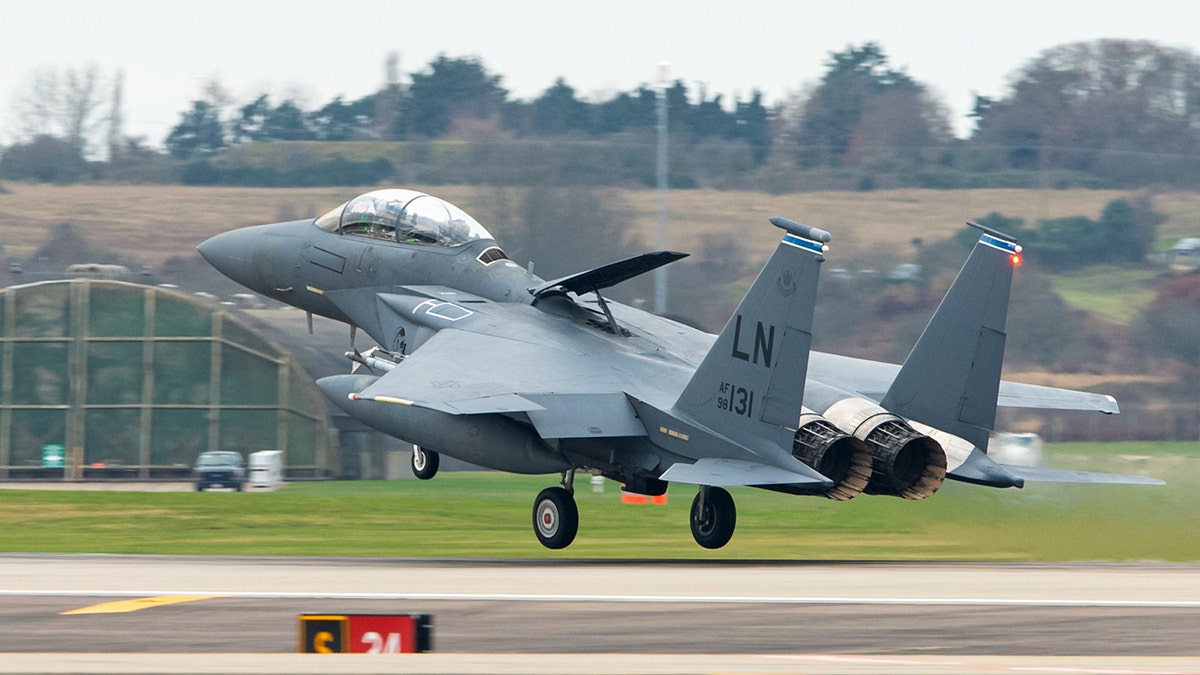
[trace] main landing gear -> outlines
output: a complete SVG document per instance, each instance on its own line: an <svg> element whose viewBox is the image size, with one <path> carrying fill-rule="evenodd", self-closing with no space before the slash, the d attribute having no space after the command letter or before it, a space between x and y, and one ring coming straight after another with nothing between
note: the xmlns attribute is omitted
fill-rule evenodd
<svg viewBox="0 0 1200 675"><path fill-rule="evenodd" d="M412 472L416 478L423 480L428 480L434 477L439 469L440 459L438 452L428 450L415 444L411 458L411 466Z"/></svg>
<svg viewBox="0 0 1200 675"><path fill-rule="evenodd" d="M544 489L537 496L533 504L532 519L534 532L540 544L550 549L563 549L572 543L577 533L579 521L579 513L573 494L574 469L563 473L562 485ZM690 526L693 537L700 546L710 549L721 548L730 541L736 526L736 508L730 492L720 487L702 485L692 504L690 515Z"/></svg>
<svg viewBox="0 0 1200 675"><path fill-rule="evenodd" d="M550 549L561 549L571 545L577 533L579 518L577 506L573 496L574 469L563 473L562 486L546 488L539 493L535 500L532 514L534 532L541 544Z"/></svg>
<svg viewBox="0 0 1200 675"><path fill-rule="evenodd" d="M692 504L690 519L691 531L696 542L704 548L715 549L723 547L731 538L736 525L736 510L732 497L728 491L719 487L702 486Z"/></svg>

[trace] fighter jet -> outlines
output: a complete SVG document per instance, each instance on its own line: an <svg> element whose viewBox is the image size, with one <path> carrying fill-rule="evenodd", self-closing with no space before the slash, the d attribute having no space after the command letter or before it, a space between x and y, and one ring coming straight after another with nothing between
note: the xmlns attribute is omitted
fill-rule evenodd
<svg viewBox="0 0 1200 675"><path fill-rule="evenodd" d="M317 218L242 228L217 235L197 247L202 256L225 275L254 291L309 312L349 324L353 373L318 379L319 388L353 419L415 445L411 465L417 478L433 478L442 454L491 469L524 474L559 474L562 482L537 494L531 515L537 541L555 550L573 543L580 518L573 495L574 474L580 470L619 481L628 492L661 496L672 482L699 486L690 511L690 530L700 546L717 549L731 540L737 517L729 486L751 486L791 494L847 500L864 493L918 500L932 496L947 478L990 487L1021 487L1027 480L1159 484L1155 479L997 464L986 453L998 406L1118 412L1112 396L1000 381L1010 283L1022 249L1011 236L979 226L978 242L903 366L810 351L820 266L828 254L831 233L778 216L769 220L780 232L780 242L719 336L605 298L609 288L686 256L673 250L647 253L548 281L511 261L484 227L455 205L421 192L386 188L361 195ZM377 344L360 353L353 337L361 329Z"/></svg>

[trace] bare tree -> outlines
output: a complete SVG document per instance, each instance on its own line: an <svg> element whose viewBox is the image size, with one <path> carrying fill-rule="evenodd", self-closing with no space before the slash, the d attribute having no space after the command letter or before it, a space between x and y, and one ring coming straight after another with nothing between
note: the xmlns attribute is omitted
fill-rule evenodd
<svg viewBox="0 0 1200 675"><path fill-rule="evenodd" d="M123 149L124 124L123 101L123 86L124 72L119 70L114 79L111 104L108 119L107 145L110 163L118 160Z"/></svg>
<svg viewBox="0 0 1200 675"><path fill-rule="evenodd" d="M22 139L27 141L39 136L57 134L57 112L60 108L61 95L57 70L45 65L37 69L30 75L26 89L16 97L13 111Z"/></svg>
<svg viewBox="0 0 1200 675"><path fill-rule="evenodd" d="M1149 41L1099 40L1062 45L1045 51L1014 74L1009 94L1005 98L983 101L977 112L979 126L971 142L980 149L999 148L994 160L1013 168L1055 168L1088 171L1123 181L1163 180L1194 171L1200 148L1200 56L1187 50L1162 46Z"/></svg>
<svg viewBox="0 0 1200 675"><path fill-rule="evenodd" d="M61 122L66 140L74 147L81 156L86 156L89 142L89 136L99 130L102 120L98 119L98 114L101 107L100 78L97 67L92 63L81 69L67 68L65 74L62 101Z"/></svg>
<svg viewBox="0 0 1200 675"><path fill-rule="evenodd" d="M891 89L868 98L863 108L859 124L853 131L842 161L844 165L888 166L909 168L934 162L938 152L953 139L948 116L944 105L923 86L918 84L912 87Z"/></svg>
<svg viewBox="0 0 1200 675"><path fill-rule="evenodd" d="M95 135L102 130L105 120L100 116L102 79L98 69L93 63L79 68L69 67L59 70L49 66L41 67L32 73L26 90L16 98L15 113L21 141L30 142L39 137L46 136L63 140L82 157L86 156L95 139Z"/></svg>

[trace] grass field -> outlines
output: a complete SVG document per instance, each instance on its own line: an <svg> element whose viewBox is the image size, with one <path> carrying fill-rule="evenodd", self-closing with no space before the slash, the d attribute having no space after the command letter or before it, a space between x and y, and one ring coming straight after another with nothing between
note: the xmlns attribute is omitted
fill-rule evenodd
<svg viewBox="0 0 1200 675"><path fill-rule="evenodd" d="M667 506L621 504L616 484L606 482L604 493L593 493L585 475L576 484L582 524L575 544L560 553L541 548L531 532L530 511L534 494L554 479L487 473L442 474L431 482L409 481L298 483L271 493L169 493L0 490L0 551L311 556L419 556L423 557L861 560L1009 560L1032 561L1109 560L1200 561L1200 502L1193 488L1200 476L1200 443L1058 444L1047 449L1047 464L1069 468L1138 473L1166 478L1168 487L1031 485L1023 490L992 490L949 481L935 497L921 502L867 496L845 503L784 495L746 488L733 490L738 507L738 528L730 545L718 551L701 550L690 538L687 515L694 487L672 485Z"/></svg>
<svg viewBox="0 0 1200 675"><path fill-rule="evenodd" d="M1142 268L1124 268L1106 265L1087 268L1083 270L1054 276L1052 281L1054 290L1065 302L1074 307L1094 313L1125 325L1138 316L1139 311L1152 302L1156 294L1155 286L1150 283L1161 271Z"/></svg>
<svg viewBox="0 0 1200 675"><path fill-rule="evenodd" d="M1106 202L1127 194L1117 191L1079 190L1015 190L993 189L944 191L910 189L872 192L820 192L777 195L747 191L675 190L669 196L669 246L696 253L703 239L720 233L740 236L751 259L763 261L777 243L776 231L765 223L770 216L783 215L833 232L833 256L843 261L883 252L896 257L909 257L913 238L929 240L950 236L968 219L981 217L994 211L1032 221L1080 214L1097 218ZM5 183L6 193L0 193L0 240L13 256L30 254L43 244L53 227L66 221L78 226L94 244L127 253L140 264L156 266L171 256L193 256L195 245L218 232L247 225L318 215L373 186L354 188L249 188L148 185L39 185ZM606 188L631 210L632 226L648 247L654 240L658 196L653 190ZM1169 218L1162 230L1190 232L1200 208L1192 193L1167 193L1154 202ZM466 186L410 186L446 198L481 218L497 189ZM504 245L504 233L511 223L483 222Z"/></svg>

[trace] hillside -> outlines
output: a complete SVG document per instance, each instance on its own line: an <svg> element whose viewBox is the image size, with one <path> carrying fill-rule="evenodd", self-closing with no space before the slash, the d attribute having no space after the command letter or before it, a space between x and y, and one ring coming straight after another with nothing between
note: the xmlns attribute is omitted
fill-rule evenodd
<svg viewBox="0 0 1200 675"><path fill-rule="evenodd" d="M759 261L767 256L779 237L765 222L771 215L783 215L833 232L831 260L851 260L885 252L904 258L914 237L930 241L949 236L966 221L994 211L1032 221L1074 215L1096 215L1109 200L1127 195L1121 191L984 189L951 191L907 190L864 192L823 192L776 195L754 192L703 190L671 191L669 198L669 245L675 249L697 252L703 239L722 233L741 237L749 258ZM220 231L247 225L316 215L369 188L252 188L109 185L34 185L9 183L0 195L0 241L6 248L6 257L27 256L43 244L54 226L68 222L82 229L93 244L121 251L138 263L157 267L172 256L191 256L197 243ZM492 200L519 198L522 190L463 186L412 187L445 197L479 218L504 245L504 235L514 224L486 219ZM1160 236L1167 239L1200 234L1200 193L1169 192L1155 196L1154 207L1169 218L1160 228ZM648 248L653 243L658 196L652 190L604 188L632 212L634 229Z"/></svg>
<svg viewBox="0 0 1200 675"><path fill-rule="evenodd" d="M834 235L817 311L816 349L899 362L916 338L966 252L950 246L926 285L890 285L882 274L859 274L871 268L880 273L916 258L915 238L929 244L953 235L965 220L997 212L1031 221L1077 215L1096 216L1108 201L1129 195L1116 191L996 190L948 191L908 190L864 192L820 192L785 195L711 190L673 191L669 197L670 248L697 254L672 272L670 314L711 331L719 330L781 235L765 221L772 215L783 215L829 230ZM1200 422L1186 384L1188 370L1175 360L1148 351L1138 338L1137 312L1154 297L1161 273L1151 268L1094 267L1048 280L1033 269L1020 276L1009 319L1008 378L1113 393L1122 401L1121 438L1188 438ZM36 280L37 274L8 274L8 262L30 259L65 222L84 235L92 249L115 251L132 267L146 266L185 288L227 295L241 290L200 261L194 246L216 233L241 226L316 216L370 187L292 189L108 185L66 186L9 184L0 194L0 277L10 284ZM452 201L477 217L521 263L521 229L514 219L525 190L442 185L423 189ZM603 262L619 256L618 232L584 237L588 214L578 210L558 215L568 235L534 255L567 257L568 270L583 267L582 253ZM616 213L626 214L643 250L653 247L658 196L651 190L610 188L593 192L592 204L617 204ZM1200 193L1168 192L1153 196L1153 208L1167 217L1158 234L1165 241L1200 234ZM1059 439L1069 428L1076 438L1105 438L1114 431L1091 419L1065 425L1048 416L1004 415L1003 427L1037 430ZM648 280L621 285L643 299L650 295ZM1056 295L1091 314L1069 310Z"/></svg>

